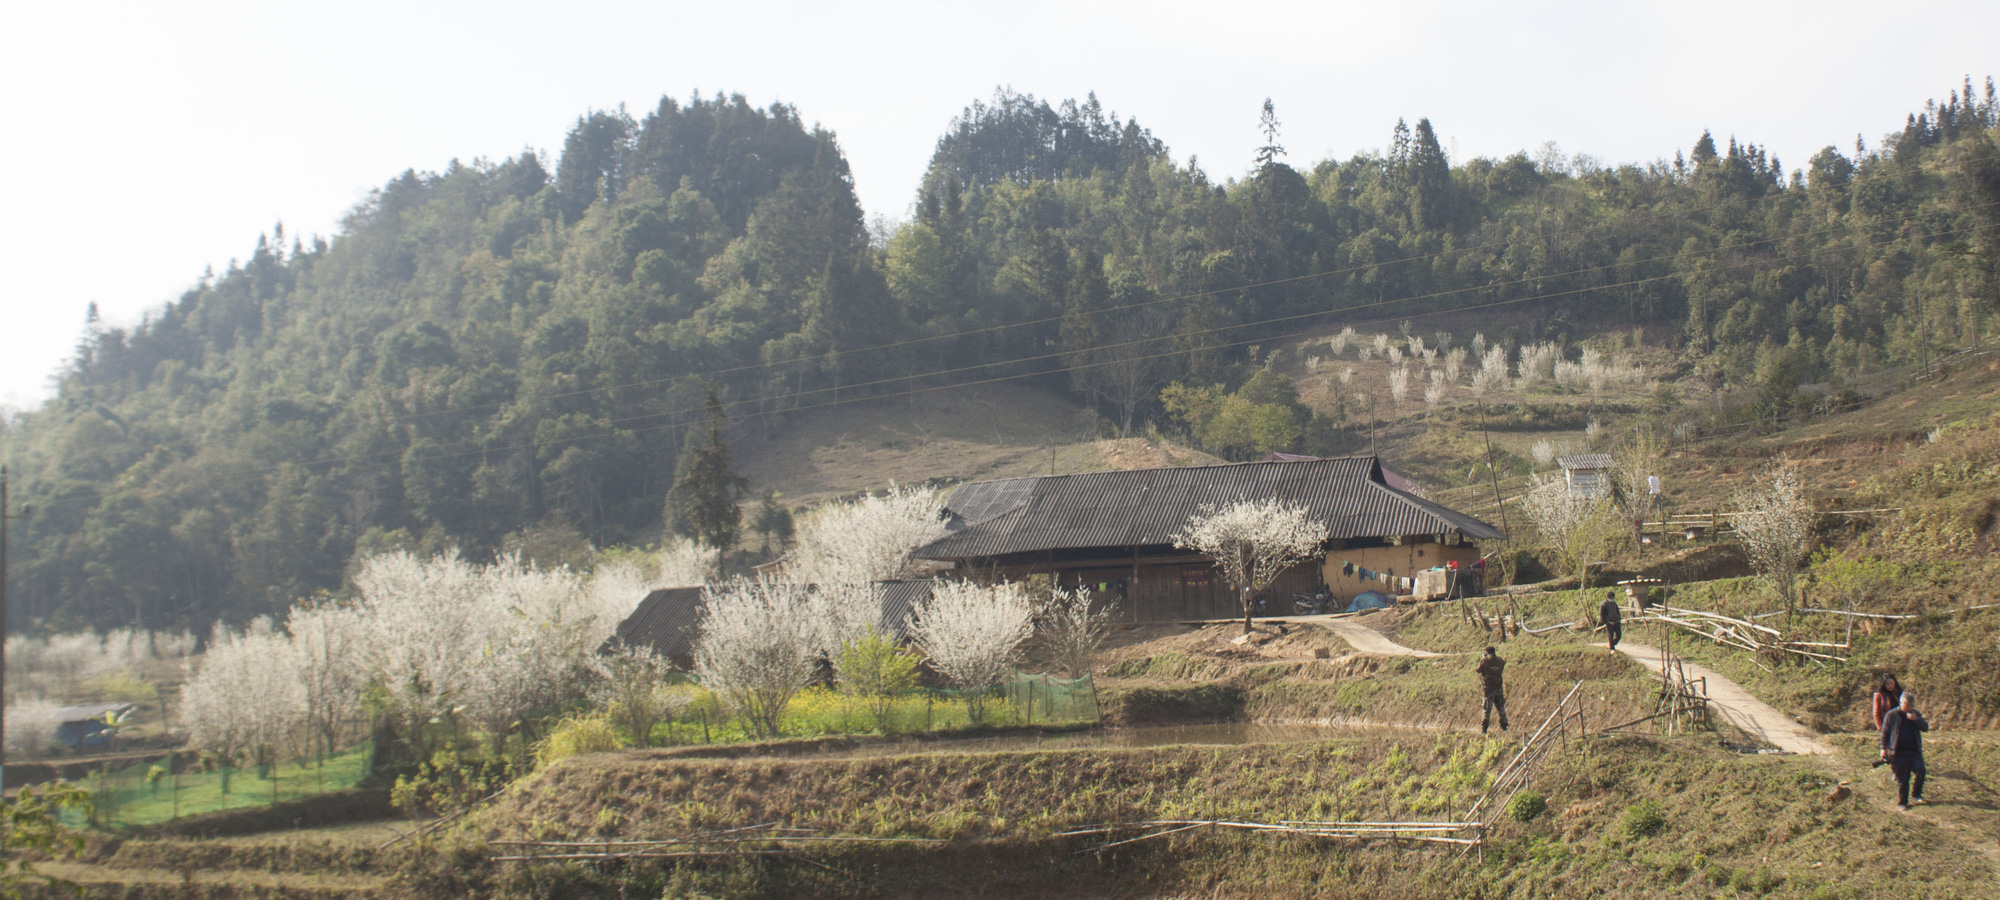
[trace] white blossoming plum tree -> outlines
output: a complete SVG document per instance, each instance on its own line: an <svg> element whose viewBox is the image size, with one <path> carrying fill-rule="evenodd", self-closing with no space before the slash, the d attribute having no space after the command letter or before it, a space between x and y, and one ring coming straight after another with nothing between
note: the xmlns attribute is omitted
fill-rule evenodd
<svg viewBox="0 0 2000 900"><path fill-rule="evenodd" d="M983 585L962 581L939 581L932 589L931 597L916 610L912 631L913 641L937 670L965 693L969 718L975 725L984 722L986 692L1006 678L1021 643L1032 633L1034 608L1024 589L1018 584Z"/></svg>
<svg viewBox="0 0 2000 900"><path fill-rule="evenodd" d="M1287 568L1312 556L1328 539L1327 525L1311 518L1303 507L1273 498L1258 500L1241 500L1219 507L1205 507L1172 537L1175 547L1194 550L1214 560L1226 580L1237 590L1243 607L1245 634L1252 630L1253 597Z"/></svg>

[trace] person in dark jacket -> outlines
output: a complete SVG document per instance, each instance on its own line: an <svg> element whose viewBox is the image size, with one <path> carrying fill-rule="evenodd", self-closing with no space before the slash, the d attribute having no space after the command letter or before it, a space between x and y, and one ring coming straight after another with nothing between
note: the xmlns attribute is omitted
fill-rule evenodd
<svg viewBox="0 0 2000 900"><path fill-rule="evenodd" d="M1599 609L1600 625L1606 630L1609 649L1615 650L1622 637L1622 614L1614 592L1608 592Z"/></svg>
<svg viewBox="0 0 2000 900"><path fill-rule="evenodd" d="M1872 706L1872 715L1873 725L1879 732L1882 728L1884 719L1888 713L1900 704L1900 696L1903 692L1899 682L1894 674L1884 674L1873 697Z"/></svg>
<svg viewBox="0 0 2000 900"><path fill-rule="evenodd" d="M1504 732L1509 726L1505 703L1503 680L1504 660L1498 657L1494 647L1485 647L1484 654L1478 663L1475 670L1481 679L1483 695L1482 733L1487 733L1493 712L1498 709L1500 726Z"/></svg>
<svg viewBox="0 0 2000 900"><path fill-rule="evenodd" d="M1912 803L1922 804L1926 770L1921 747L1922 734L1928 731L1928 722L1915 710L1913 695L1906 691L1901 694L1899 707L1885 714L1881 734L1882 759L1890 764L1898 786L1898 810L1907 811Z"/></svg>

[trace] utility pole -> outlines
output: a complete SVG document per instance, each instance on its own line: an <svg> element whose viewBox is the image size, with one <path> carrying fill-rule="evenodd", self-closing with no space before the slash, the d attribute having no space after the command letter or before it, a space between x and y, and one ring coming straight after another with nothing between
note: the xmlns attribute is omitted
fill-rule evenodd
<svg viewBox="0 0 2000 900"><path fill-rule="evenodd" d="M11 513L9 506L7 468L0 464L0 790L4 790L4 760L5 732L4 728L5 684L5 665L4 646L6 631L6 615L8 598L7 539L7 524L10 519L24 518L32 512L31 506L24 506L19 514Z"/></svg>
<svg viewBox="0 0 2000 900"><path fill-rule="evenodd" d="M1487 426L1485 406L1482 399L1479 405L1482 433L1485 439L1489 472L1493 489L1495 495L1496 507L1503 521L1503 531L1511 532L1503 499L1497 479L1497 470L1494 466L1493 453L1490 438L1490 431Z"/></svg>

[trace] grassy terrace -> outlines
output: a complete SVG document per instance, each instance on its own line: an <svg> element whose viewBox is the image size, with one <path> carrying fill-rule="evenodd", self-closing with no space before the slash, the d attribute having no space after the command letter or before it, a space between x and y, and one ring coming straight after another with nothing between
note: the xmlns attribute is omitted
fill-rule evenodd
<svg viewBox="0 0 2000 900"><path fill-rule="evenodd" d="M1110 821L1186 817L1260 820L1440 817L1465 808L1507 747L1499 740L1451 734L1356 737L1287 745L922 755L868 760L687 760L640 752L574 758L543 772L479 818L466 849L420 860L400 885L410 895L594 896L622 887L632 895L837 896L1146 896L1203 885L1203 896L1289 896L1327 892L1346 897L1747 896L1876 897L1900 884L1925 896L1982 896L1992 873L1932 820L1876 813L1871 806L1824 804L1828 775L1815 760L1728 755L1707 739L1607 738L1552 760L1538 783L1547 809L1505 819L1484 855L1378 845L1359 847L1291 837L1191 833L1092 854L1093 839L1059 837L1062 830ZM813 853L814 864L796 861L642 862L594 869L480 862L468 853L484 838L659 837L774 821L830 833L947 839L944 845L864 845Z"/></svg>

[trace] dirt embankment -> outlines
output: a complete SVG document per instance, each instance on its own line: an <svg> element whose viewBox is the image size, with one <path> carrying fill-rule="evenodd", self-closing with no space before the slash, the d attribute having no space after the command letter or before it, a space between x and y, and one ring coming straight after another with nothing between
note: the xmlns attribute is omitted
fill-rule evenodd
<svg viewBox="0 0 2000 900"><path fill-rule="evenodd" d="M575 758L550 768L480 817L470 842L429 855L383 891L390 896L573 897L659 895L942 897L1200 896L1487 897L1670 897L1715 895L1870 896L1916 878L1934 895L1976 896L1992 882L1982 863L1967 866L1959 833L1938 833L1927 821L1884 813L1870 801L1833 806L1820 799L1830 784L1818 762L1799 758L1746 758L1719 751L1708 738L1606 737L1585 753L1553 756L1534 784L1541 802L1501 811L1484 854L1200 830L1094 853L1109 837L1063 834L1083 826L1154 819L1309 820L1438 820L1462 811L1506 752L1506 744L1469 734L1355 737L1290 745L921 755L867 760L694 761L636 752ZM770 822L827 834L940 839L944 844L817 845L801 859L639 860L607 866L495 864L483 840L528 837L543 840L653 839Z"/></svg>

